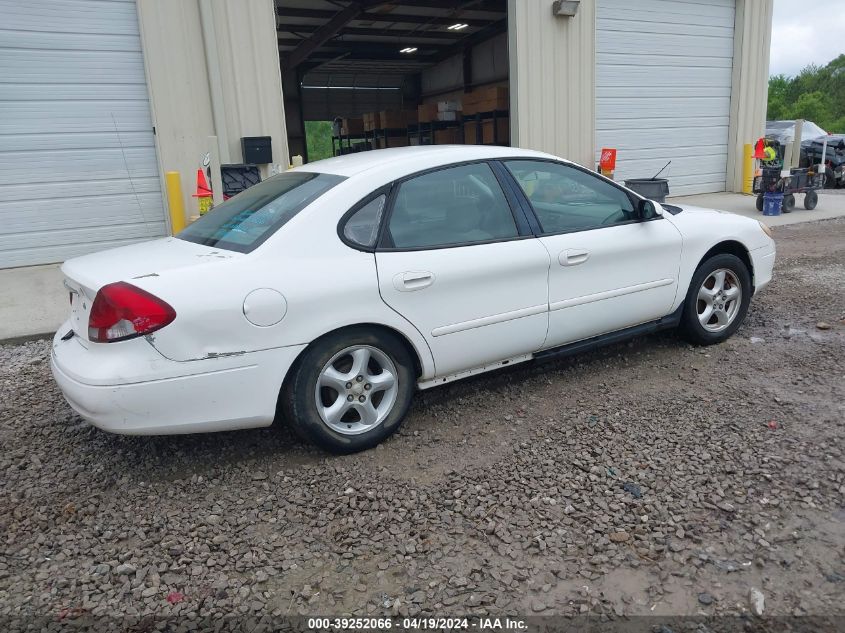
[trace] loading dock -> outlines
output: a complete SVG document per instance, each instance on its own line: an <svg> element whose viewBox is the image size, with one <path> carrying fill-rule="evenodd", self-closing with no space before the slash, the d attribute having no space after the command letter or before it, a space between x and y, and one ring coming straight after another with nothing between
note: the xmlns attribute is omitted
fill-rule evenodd
<svg viewBox="0 0 845 633"><path fill-rule="evenodd" d="M408 145L477 142L508 144L509 138L507 0L479 0L471 2L437 1L361 2L349 4L340 12L336 3L327 1L285 0L276 7L288 138L292 154L300 154L309 160L305 136L305 122L343 120L332 138L335 153ZM492 90L499 98L491 110L481 110Z"/></svg>

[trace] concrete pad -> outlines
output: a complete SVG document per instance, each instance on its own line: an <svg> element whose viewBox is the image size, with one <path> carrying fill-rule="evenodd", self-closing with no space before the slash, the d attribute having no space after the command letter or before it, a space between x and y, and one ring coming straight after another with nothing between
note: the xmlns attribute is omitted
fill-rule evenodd
<svg viewBox="0 0 845 633"><path fill-rule="evenodd" d="M68 292L64 287L59 264L7 269L0 269L0 340L16 339L48 334L52 335L69 316L69 303Z"/></svg>
<svg viewBox="0 0 845 633"><path fill-rule="evenodd" d="M819 199L816 209L809 211L803 208L804 194L796 194L796 209L790 213L777 216L765 216L756 210L756 196L732 193L720 193L673 197L667 198L667 203L681 206L685 204L722 210L758 219L770 226L778 226L836 218L845 216L845 190L819 191Z"/></svg>

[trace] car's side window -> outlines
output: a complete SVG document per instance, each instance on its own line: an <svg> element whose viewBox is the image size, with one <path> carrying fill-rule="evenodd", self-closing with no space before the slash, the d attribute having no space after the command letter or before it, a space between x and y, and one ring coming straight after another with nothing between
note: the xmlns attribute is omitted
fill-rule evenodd
<svg viewBox="0 0 845 633"><path fill-rule="evenodd" d="M387 227L386 246L405 249L460 245L500 240L518 237L518 230L510 207L496 177L487 163L477 163L453 167L423 174L401 183L397 192Z"/></svg>
<svg viewBox="0 0 845 633"><path fill-rule="evenodd" d="M382 217L387 198L385 193L377 196L362 206L347 219L343 229L343 235L349 242L368 248L375 246Z"/></svg>
<svg viewBox="0 0 845 633"><path fill-rule="evenodd" d="M504 162L529 200L536 214L544 233L561 233L615 225L636 220L633 202L624 191L588 172L563 164L543 161L513 160Z"/></svg>

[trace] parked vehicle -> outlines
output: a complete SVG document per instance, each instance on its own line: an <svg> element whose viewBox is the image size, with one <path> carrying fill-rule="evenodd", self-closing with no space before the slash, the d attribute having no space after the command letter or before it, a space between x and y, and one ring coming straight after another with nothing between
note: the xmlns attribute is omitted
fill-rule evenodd
<svg viewBox="0 0 845 633"><path fill-rule="evenodd" d="M69 321L58 330L51 349L53 374L71 406L100 429L127 434L172 434L267 426L280 417L305 437L334 452L352 452L374 446L399 428L415 391L517 363L567 354L661 329L678 327L689 340L702 345L722 342L741 326L751 298L770 282L776 250L768 228L755 220L712 210L656 204L587 169L545 153L493 146L433 146L381 150L324 160L272 177L218 206L178 235L73 259L62 267L71 302Z"/></svg>
<svg viewBox="0 0 845 633"><path fill-rule="evenodd" d="M795 134L795 120L783 120L779 121L767 121L765 137L774 140L784 146L790 142L794 142ZM811 121L805 120L802 127L802 142L827 135L826 131Z"/></svg>
<svg viewBox="0 0 845 633"><path fill-rule="evenodd" d="M824 187L831 188L845 186L845 135L836 134L808 140L802 142L801 153L801 167L807 167L821 163L823 150L825 153L825 178ZM827 149L824 151L824 143L827 139Z"/></svg>

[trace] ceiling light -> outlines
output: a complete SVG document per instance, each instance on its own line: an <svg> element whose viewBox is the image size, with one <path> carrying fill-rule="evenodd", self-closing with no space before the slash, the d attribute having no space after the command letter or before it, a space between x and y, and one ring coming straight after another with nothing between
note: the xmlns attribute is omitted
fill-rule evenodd
<svg viewBox="0 0 845 633"><path fill-rule="evenodd" d="M408 54L416 52L418 49L415 47L407 47L405 48L400 50L400 53L403 53Z"/></svg>
<svg viewBox="0 0 845 633"><path fill-rule="evenodd" d="M447 28L447 30L451 30L456 31L461 30L468 27L468 24L462 23L458 23L452 25Z"/></svg>

